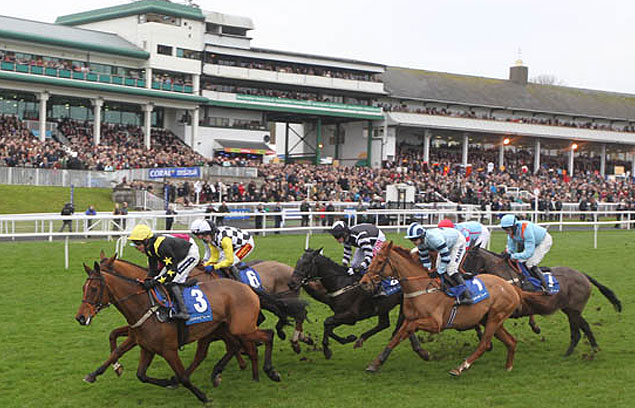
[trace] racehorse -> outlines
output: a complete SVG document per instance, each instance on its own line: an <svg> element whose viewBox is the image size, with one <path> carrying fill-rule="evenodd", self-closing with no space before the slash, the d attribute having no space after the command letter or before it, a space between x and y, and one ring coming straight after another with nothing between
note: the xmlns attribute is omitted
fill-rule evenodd
<svg viewBox="0 0 635 408"><path fill-rule="evenodd" d="M401 292L397 291L389 295L376 297L361 288L359 281L359 277L351 276L346 273L348 268L338 264L321 254L322 249L315 250L307 249L298 261L289 285L290 290L296 290L303 286L313 298L328 305L335 314L325 319L322 343L324 355L329 360L332 356L332 352L329 346L329 336L341 344L346 344L356 341L354 348L361 347L366 339L390 326L389 312L397 305L401 305L403 297ZM344 338L334 333L334 329L343 324L352 325L359 321L373 316L378 316L378 322L375 327L365 332L358 338L352 334ZM414 350L424 359L428 359L428 353L421 348L419 340L413 335L410 339ZM327 291L327 296L315 294L310 284L318 279Z"/></svg>
<svg viewBox="0 0 635 408"><path fill-rule="evenodd" d="M126 319L131 328L137 343L141 346L141 356L137 373L138 378L142 381L147 378L146 372L155 354L159 354L167 361L174 372L177 380L187 388L202 402L208 402L207 396L192 383L178 355L179 342L176 324L162 324L155 318L149 297L140 280L130 277L130 270L138 267L116 260L114 256L96 263L83 286L83 298L75 319L82 325L89 325L96 314L109 304L113 304ZM210 342L224 323L229 334L237 338L253 363L257 363L258 356L255 342L265 343L265 360L263 369L269 378L275 381L280 381L280 376L272 366L273 336L273 331L259 329L256 324L260 309L258 297L248 286L229 280L225 281L213 280L199 283L199 288L206 296L214 315L214 321L191 325L184 343L202 340ZM222 358L225 364L240 348L231 346L231 351ZM258 380L258 370L256 365L252 372L254 379ZM166 386L172 384L157 384Z"/></svg>
<svg viewBox="0 0 635 408"><path fill-rule="evenodd" d="M373 260L368 271L362 278L361 282L368 290L372 290L384 278L393 277L399 280L404 294L403 310L404 322L381 354L368 366L367 371L374 372L384 363L393 349L407 337L413 335L418 329L434 333L450 328L460 330L472 329L485 321L485 330L477 349L461 364L450 371L451 375L458 376L467 369L485 352L493 335L504 343L508 350L506 364L506 368L509 372L513 367L513 363L517 341L503 326L504 322L520 304L519 290L499 277L492 275L483 275L478 277L489 292L489 297L475 304L456 306L454 300L438 289L434 280L428 277L426 272L419 262L413 259L408 249L393 245L392 241L384 244Z"/></svg>
<svg viewBox="0 0 635 408"><path fill-rule="evenodd" d="M259 273L263 287L267 293L273 294L282 299L299 300L299 289L294 291L289 290L288 285L294 269L285 264L275 261L268 261L254 260L246 264L253 268ZM91 383L95 382L97 377L102 374L112 364L116 374L121 377L123 370L123 365L117 360L137 344L130 332L128 326L122 326L111 331L109 338L111 353L107 360L94 371L85 376L84 381ZM295 330L290 342L293 349L296 353L300 352L299 340L312 346L313 340L304 334L303 323L306 317L306 310L303 306L296 309L294 315L295 323ZM200 281L205 281L218 278L216 274L205 273L201 268L194 268L189 276ZM317 295L326 292L319 282L313 282L308 289ZM284 325L284 319L279 319L276 329L280 338ZM247 366L239 353L235 355L241 370ZM212 377L214 386L218 386L221 380L220 373ZM146 269L139 269L139 275L135 277L142 280L147 274ZM190 374L199 362L196 358L193 363L186 371ZM128 335L128 338L118 346L117 339ZM100 260L106 258L102 250ZM197 356L200 353L207 354L197 348Z"/></svg>
<svg viewBox="0 0 635 408"><path fill-rule="evenodd" d="M123 365L118 361L122 356L137 345L137 341L129 324L112 330L109 336L110 349L111 353L107 360L95 370L84 377L84 381L90 383L94 383L99 375L103 374L112 363L116 375L121 376L123 372ZM210 343L202 340L197 343L196 357L186 371L189 376L205 358ZM147 270L135 264L127 262L136 267L129 269L130 277L142 280L147 276ZM166 386L177 386L175 376L170 380L157 379L147 376L146 381L157 385ZM216 275L212 275L205 273L200 269L196 269L189 275L199 281L204 281L217 278ZM219 362L215 367L212 377L213 384L216 388L221 382L221 367ZM233 343L236 340L223 330L219 330L219 334L218 339ZM235 356L242 371L247 366L239 352ZM118 347L117 342L118 337L127 337ZM85 271L90 274L91 270L88 266L84 264ZM107 259L102 250L100 256L101 260ZM231 351L228 344L227 353ZM211 338L211 342L217 338Z"/></svg>
<svg viewBox="0 0 635 408"><path fill-rule="evenodd" d="M549 315L560 309L567 316L570 328L570 343L565 356L572 354L581 337L581 331L585 334L595 352L599 348L590 326L582 315L584 309L591 294L592 284L611 302L617 311L621 312L621 303L612 290L603 285L590 276L568 267L552 267L551 272L558 281L560 288L559 292L548 296L535 293L521 292L521 308L511 316L518 317L536 314ZM503 256L482 248L473 248L468 251L462 265L465 270L477 273L486 273L495 275L507 280L524 289L530 289L522 278L517 269L511 262L506 262ZM539 332L539 328L533 324L534 331Z"/></svg>

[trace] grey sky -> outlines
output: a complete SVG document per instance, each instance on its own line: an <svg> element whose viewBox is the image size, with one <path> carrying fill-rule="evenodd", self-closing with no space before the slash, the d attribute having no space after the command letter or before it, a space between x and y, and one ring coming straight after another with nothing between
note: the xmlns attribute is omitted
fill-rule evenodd
<svg viewBox="0 0 635 408"><path fill-rule="evenodd" d="M252 32L253 45L258 47L348 58L406 67L499 78L507 78L509 66L517 60L519 48L532 77L542 74L554 75L568 86L635 93L635 78L633 74L635 48L628 45L635 36L635 25L632 20L635 9L635 3L629 1L549 0L447 0L425 1L403 0L322 0L318 1L280 0L195 0L203 9L250 17L257 28ZM57 16L125 3L119 0L59 0L52 2L29 0L22 2L3 2L2 15L52 22Z"/></svg>

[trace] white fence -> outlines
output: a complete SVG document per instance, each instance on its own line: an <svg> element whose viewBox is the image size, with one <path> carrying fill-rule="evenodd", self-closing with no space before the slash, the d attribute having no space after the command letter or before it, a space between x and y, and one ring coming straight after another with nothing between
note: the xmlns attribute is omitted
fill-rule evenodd
<svg viewBox="0 0 635 408"><path fill-rule="evenodd" d="M157 233L187 233L191 222L196 218L211 217L219 224L238 226L247 231L264 235L276 232L285 233L306 234L306 246L308 247L311 234L321 232L328 229L334 220L345 219L351 226L363 221L375 224L385 231L403 232L410 222L417 221L428 227L436 226L441 219L450 218L455 221L476 220L493 229L497 228L499 216L504 212L457 211L449 209L371 210L360 212L353 210L330 212L300 212L294 209L287 209L280 212L255 212L205 213L199 209L190 209L174 215L167 215L163 212L131 212L126 216L116 216L109 213L99 213L95 216L80 215L66 216L50 214L16 214L0 216L0 241L4 240L65 239L65 265L68 269L68 246L69 238L95 238L120 239L117 253L122 254L126 237L134 226L141 223L148 225ZM594 248L597 248L598 230L617 227L630 230L635 222L635 212L586 212L572 211L550 212L552 219L540 220L544 213L522 211L513 211L521 216L537 220L539 224L562 231L566 226L594 230ZM302 216L307 218L304 226Z"/></svg>

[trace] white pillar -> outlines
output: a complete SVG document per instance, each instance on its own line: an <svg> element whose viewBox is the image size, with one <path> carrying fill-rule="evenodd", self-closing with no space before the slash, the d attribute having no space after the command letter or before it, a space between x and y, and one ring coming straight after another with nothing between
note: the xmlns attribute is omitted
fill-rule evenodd
<svg viewBox="0 0 635 408"><path fill-rule="evenodd" d="M190 146L193 150L195 147L195 143L198 139L199 121L199 107L197 106L196 108L191 111L191 129L190 142Z"/></svg>
<svg viewBox="0 0 635 408"><path fill-rule="evenodd" d="M465 168L466 167L468 163L468 151L469 139L469 135L468 133L464 133L463 137L462 154L462 164Z"/></svg>
<svg viewBox="0 0 635 408"><path fill-rule="evenodd" d="M575 151L573 148L573 144L569 146L569 166L568 168L569 176L573 177L574 167L574 159Z"/></svg>
<svg viewBox="0 0 635 408"><path fill-rule="evenodd" d="M151 88L153 77L152 72L152 68L147 67L145 71L145 87L147 88Z"/></svg>
<svg viewBox="0 0 635 408"><path fill-rule="evenodd" d="M147 104L143 105L144 117L144 144L147 151L151 148L151 115L153 110L154 104Z"/></svg>
<svg viewBox="0 0 635 408"><path fill-rule="evenodd" d="M631 168L631 177L635 177L635 152L634 152L632 153L631 154L632 165Z"/></svg>
<svg viewBox="0 0 635 408"><path fill-rule="evenodd" d="M504 150L505 146L504 141L504 136L501 140L499 150L499 170L503 167L504 163Z"/></svg>
<svg viewBox="0 0 635 408"><path fill-rule="evenodd" d="M541 156L540 158L541 152L541 144L540 139L535 139L535 146L534 167L534 174L538 172L540 168Z"/></svg>
<svg viewBox="0 0 635 408"><path fill-rule="evenodd" d="M101 108L105 100L98 98L92 100L94 113L93 114L94 118L93 129L93 145L100 145L101 117Z"/></svg>
<svg viewBox="0 0 635 408"><path fill-rule="evenodd" d="M196 74L192 75L192 85L194 94L199 94L200 88L200 76L199 74Z"/></svg>
<svg viewBox="0 0 635 408"><path fill-rule="evenodd" d="M432 134L433 133L429 130L425 130L424 137L423 154L423 158L424 162L429 163L430 159L430 145Z"/></svg>
<svg viewBox="0 0 635 408"><path fill-rule="evenodd" d="M47 103L49 96L48 92L43 92L38 95L39 101L39 140L43 142L46 136L46 123Z"/></svg>
<svg viewBox="0 0 635 408"><path fill-rule="evenodd" d="M600 167L600 173L602 177L605 177L606 163L606 144L602 144L601 147L601 155L600 160L601 158Z"/></svg>

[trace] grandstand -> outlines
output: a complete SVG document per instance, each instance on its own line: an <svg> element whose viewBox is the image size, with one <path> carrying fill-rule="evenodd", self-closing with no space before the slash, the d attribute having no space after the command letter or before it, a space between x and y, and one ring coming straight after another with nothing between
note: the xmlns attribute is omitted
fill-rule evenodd
<svg viewBox="0 0 635 408"><path fill-rule="evenodd" d="M36 158L12 158L12 153L25 150L16 145L16 137L35 145L28 135L3 129L2 164L12 166L65 167L78 160L85 169L108 170L145 167L192 166L223 161L256 164L272 161L396 167L414 159L429 166L438 161L441 167L459 165L466 173L478 167L517 168L534 173L543 168L556 168L563 174L598 172L601 176L631 174L635 163L633 150L635 126L634 95L528 83L528 68L519 62L510 69L509 79L496 79L392 67L376 63L251 47L250 33L255 28L250 18L202 10L194 6L158 0L145 0L58 17L55 25L12 17L0 17L0 114L32 133L42 145Z"/></svg>

